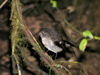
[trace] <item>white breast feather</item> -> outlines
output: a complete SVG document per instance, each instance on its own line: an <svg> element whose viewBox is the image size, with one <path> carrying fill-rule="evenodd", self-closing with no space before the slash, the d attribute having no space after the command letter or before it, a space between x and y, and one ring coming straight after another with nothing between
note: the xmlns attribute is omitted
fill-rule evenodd
<svg viewBox="0 0 100 75"><path fill-rule="evenodd" d="M55 53L62 51L62 48L59 47L54 44L50 38L42 38L42 42L48 50L49 50ZM45 41L45 42L44 43L44 41Z"/></svg>

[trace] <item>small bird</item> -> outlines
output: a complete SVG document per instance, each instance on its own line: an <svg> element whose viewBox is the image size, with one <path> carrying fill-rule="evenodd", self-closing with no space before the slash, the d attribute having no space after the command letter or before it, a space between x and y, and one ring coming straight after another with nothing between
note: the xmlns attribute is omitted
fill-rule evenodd
<svg viewBox="0 0 100 75"><path fill-rule="evenodd" d="M53 52L56 53L55 60L57 56L57 53L62 51L63 49L58 45L63 45L67 47L71 46L75 46L69 42L63 40L62 36L52 27L48 26L48 27L41 28L39 32L39 36L40 36L43 44L48 50Z"/></svg>

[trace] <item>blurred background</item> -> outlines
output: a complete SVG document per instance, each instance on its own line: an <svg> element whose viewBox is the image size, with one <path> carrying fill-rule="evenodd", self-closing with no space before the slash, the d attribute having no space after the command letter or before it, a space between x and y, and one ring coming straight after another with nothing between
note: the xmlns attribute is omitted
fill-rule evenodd
<svg viewBox="0 0 100 75"><path fill-rule="evenodd" d="M24 21L28 28L37 39L38 37L38 31L43 27L49 26L53 26L63 37L65 40L69 40L73 42L77 47L83 37L79 34L73 30L66 24L64 22L61 16L55 8L53 8L51 2L50 4L50 0L19 0L21 1L23 10L22 10ZM74 27L80 31L90 30L93 34L95 36L100 36L100 0L55 0L57 1L57 5L60 10L64 16L67 21ZM11 25L10 27L11 21L10 22L11 4L11 0L7 0L9 1L0 9L0 75L10 75L12 74L11 57L11 51L10 33ZM89 41L85 52L84 52L80 58L80 61L83 65L85 70L85 74L88 75L100 75L100 41L98 40L91 40L93 41ZM25 75L41 75L41 74L36 72L30 68L27 69L29 70L23 71L23 74ZM29 56L29 60L35 65L40 66L35 58L31 56ZM72 70L73 75L78 75L78 71L75 69ZM68 54L66 55L70 58L73 58L73 55ZM64 60L63 56L56 60ZM0 0L0 5L2 4L4 0ZM76 54L78 52L77 50Z"/></svg>

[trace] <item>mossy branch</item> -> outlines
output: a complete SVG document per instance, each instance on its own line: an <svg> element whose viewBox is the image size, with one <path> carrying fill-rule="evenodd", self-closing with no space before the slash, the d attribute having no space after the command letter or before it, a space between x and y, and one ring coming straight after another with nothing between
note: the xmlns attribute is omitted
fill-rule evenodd
<svg viewBox="0 0 100 75"><path fill-rule="evenodd" d="M24 34L28 37L27 41L28 39L32 45L35 49L36 51L40 56L42 61L46 64L47 64L47 66L51 67L51 69L56 73L54 74L61 75L66 75L66 71L62 68L55 67L53 63L54 62L51 57L47 54L45 54L34 37L32 34L25 25L23 20L22 13L21 9L22 11L21 6L22 6L19 0L12 0L11 5L11 17L10 18L12 22L11 25L11 40L12 54L12 58L13 56L12 61L16 60L15 61L17 65L18 74L21 75L21 69L19 63L19 59L21 58L19 58L17 53L15 53L19 51L15 49L17 48L16 47L20 49L20 48L21 47L17 46L19 41L18 38L19 40L18 35L19 37L18 32L22 32L20 31L18 31L18 29L22 29L25 33ZM45 73L46 75L46 73L38 68L38 69L34 67L32 67L32 66L27 59L28 62L24 62L27 64L30 64L31 67L35 69L35 70L39 72L42 71L41 73ZM25 50L21 51L21 55L22 54L25 55L25 53L22 53L23 51ZM12 65L15 66L15 64Z"/></svg>

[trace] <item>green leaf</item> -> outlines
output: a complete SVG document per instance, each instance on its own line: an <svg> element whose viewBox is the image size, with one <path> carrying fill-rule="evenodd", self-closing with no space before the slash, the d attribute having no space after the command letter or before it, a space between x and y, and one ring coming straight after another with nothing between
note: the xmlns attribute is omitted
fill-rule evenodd
<svg viewBox="0 0 100 75"><path fill-rule="evenodd" d="M87 39L82 39L82 40L79 46L79 49L84 52L85 49L87 44Z"/></svg>
<svg viewBox="0 0 100 75"><path fill-rule="evenodd" d="M50 0L50 3L54 3L52 2L54 1Z"/></svg>
<svg viewBox="0 0 100 75"><path fill-rule="evenodd" d="M61 66L59 64L55 64L55 66L59 68Z"/></svg>
<svg viewBox="0 0 100 75"><path fill-rule="evenodd" d="M84 31L83 34L84 37L90 37L88 38L93 39L93 34L88 30L86 31Z"/></svg>
<svg viewBox="0 0 100 75"><path fill-rule="evenodd" d="M100 37L95 36L95 39L100 40Z"/></svg>
<svg viewBox="0 0 100 75"><path fill-rule="evenodd" d="M57 2L52 0L50 0L50 3L52 3L54 8L57 7Z"/></svg>
<svg viewBox="0 0 100 75"><path fill-rule="evenodd" d="M57 5L56 1L54 1L53 5L54 9Z"/></svg>

